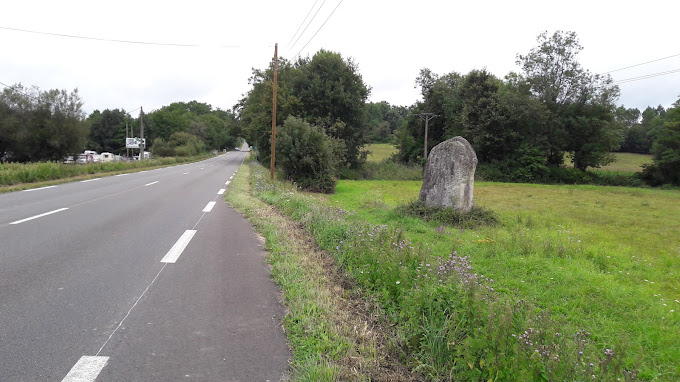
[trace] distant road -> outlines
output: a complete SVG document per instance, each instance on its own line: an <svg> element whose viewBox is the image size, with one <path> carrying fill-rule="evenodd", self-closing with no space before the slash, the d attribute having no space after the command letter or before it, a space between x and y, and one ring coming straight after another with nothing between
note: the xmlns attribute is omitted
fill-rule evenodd
<svg viewBox="0 0 680 382"><path fill-rule="evenodd" d="M284 314L278 290L270 280L262 245L247 221L226 205L221 195L246 154L237 151L196 163L0 195L0 381L278 381L286 372L290 355L279 323Z"/></svg>

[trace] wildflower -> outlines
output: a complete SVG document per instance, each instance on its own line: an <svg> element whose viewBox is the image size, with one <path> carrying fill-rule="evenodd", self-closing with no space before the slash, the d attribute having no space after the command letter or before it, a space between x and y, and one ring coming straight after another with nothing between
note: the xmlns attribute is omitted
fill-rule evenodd
<svg viewBox="0 0 680 382"><path fill-rule="evenodd" d="M400 284L400 281L396 281L396 284Z"/></svg>

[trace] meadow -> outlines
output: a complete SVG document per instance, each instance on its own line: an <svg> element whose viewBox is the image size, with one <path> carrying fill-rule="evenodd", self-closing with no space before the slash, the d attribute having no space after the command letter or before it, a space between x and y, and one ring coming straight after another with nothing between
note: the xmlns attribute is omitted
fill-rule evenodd
<svg viewBox="0 0 680 382"><path fill-rule="evenodd" d="M680 193L673 191L590 186L555 186L489 183L475 183L475 205L494 211L499 215L502 224L471 229L450 227L434 222L429 223L399 214L395 208L417 198L421 182L375 181L341 181L328 200L331 205L350 211L360 219L375 225L387 225L403 232L405 238L417 246L426 247L430 258L444 257L455 251L459 256L467 256L475 271L494 281L494 289L511 299L531 301L538 309L545 310L565 325L564 332L585 328L604 351L618 343L626 343L628 356L639 361L642 379L672 380L680 375L677 361L680 357L680 295L678 277L680 273Z"/></svg>

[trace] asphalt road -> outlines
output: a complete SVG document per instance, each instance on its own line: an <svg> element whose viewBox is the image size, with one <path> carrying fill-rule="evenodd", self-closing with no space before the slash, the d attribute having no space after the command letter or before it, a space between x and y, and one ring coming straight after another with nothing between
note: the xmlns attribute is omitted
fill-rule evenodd
<svg viewBox="0 0 680 382"><path fill-rule="evenodd" d="M286 376L290 354L280 323L284 314L278 289L270 280L262 245L249 223L224 202L222 193L245 156L243 152L230 152L203 162L0 195L0 381L278 381Z"/></svg>

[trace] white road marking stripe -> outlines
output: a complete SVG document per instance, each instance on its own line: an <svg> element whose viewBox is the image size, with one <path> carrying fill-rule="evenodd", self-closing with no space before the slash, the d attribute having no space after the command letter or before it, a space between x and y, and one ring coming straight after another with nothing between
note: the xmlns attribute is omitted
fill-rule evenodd
<svg viewBox="0 0 680 382"><path fill-rule="evenodd" d="M93 382L107 363L110 358L106 356L82 356L79 360L73 367L62 381L63 382Z"/></svg>
<svg viewBox="0 0 680 382"><path fill-rule="evenodd" d="M201 170L205 169L203 168L203 167L199 169Z"/></svg>
<svg viewBox="0 0 680 382"><path fill-rule="evenodd" d="M217 194L220 195L225 194L223 193L227 190L225 189L220 189Z"/></svg>
<svg viewBox="0 0 680 382"><path fill-rule="evenodd" d="M144 171L139 171L139 173L144 173L148 171L149 170L142 170Z"/></svg>
<svg viewBox="0 0 680 382"><path fill-rule="evenodd" d="M233 178L233 174L232 177L231 175L229 179L232 180Z"/></svg>
<svg viewBox="0 0 680 382"><path fill-rule="evenodd" d="M114 175L117 177L124 176L128 175L128 173L124 173L122 174Z"/></svg>
<svg viewBox="0 0 680 382"><path fill-rule="evenodd" d="M32 189L22 190L26 192L30 192L34 191L47 189L51 188L55 188L56 186L52 185L54 186L49 186L43 187Z"/></svg>
<svg viewBox="0 0 680 382"><path fill-rule="evenodd" d="M49 215L63 211L69 209L67 208L62 208L60 209L54 210L52 211L37 215L27 218L9 223L13 225L18 224L35 219Z"/></svg>
<svg viewBox="0 0 680 382"><path fill-rule="evenodd" d="M182 174L184 175L189 174L189 172L185 172L185 173Z"/></svg>
<svg viewBox="0 0 680 382"><path fill-rule="evenodd" d="M83 183L90 182L102 179L100 178L93 178L95 179L90 179L82 181L80 182Z"/></svg>
<svg viewBox="0 0 680 382"><path fill-rule="evenodd" d="M163 258L160 262L167 263L175 263L179 257L191 240L197 231L195 230L186 230L182 236L178 240Z"/></svg>
<svg viewBox="0 0 680 382"><path fill-rule="evenodd" d="M230 181L226 181L225 184L225 186L228 186L230 183Z"/></svg>
<svg viewBox="0 0 680 382"><path fill-rule="evenodd" d="M149 186L157 183L160 181L156 181L146 184L145 185L145 186Z"/></svg>
<svg viewBox="0 0 680 382"><path fill-rule="evenodd" d="M210 201L202 211L203 212L210 212L212 210L216 203L215 201Z"/></svg>

